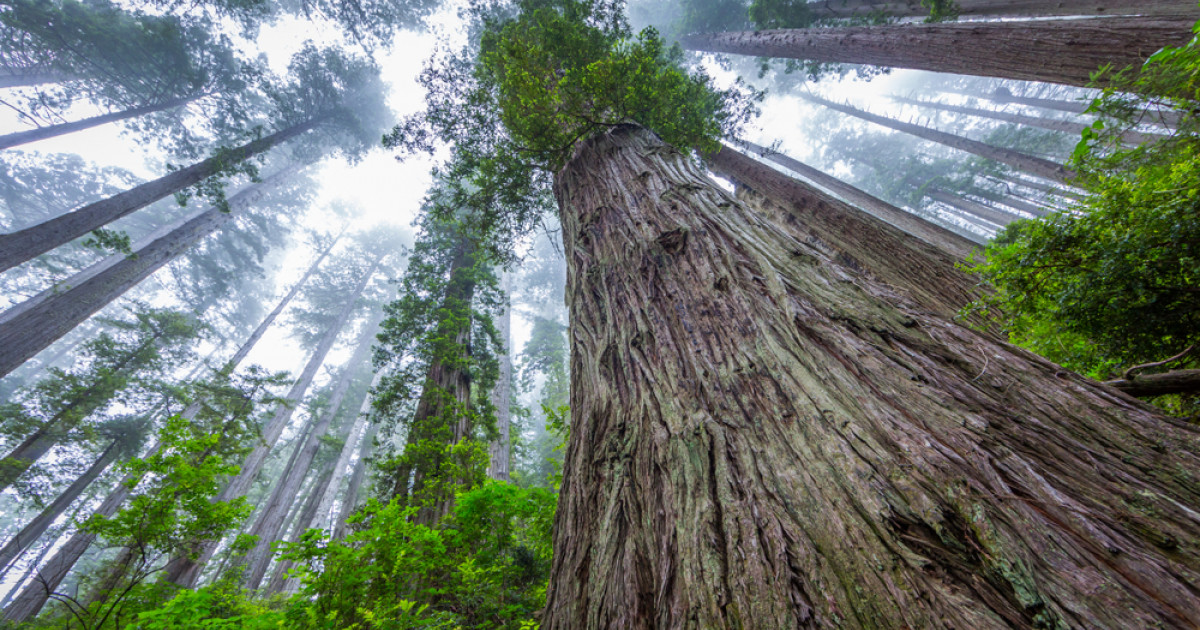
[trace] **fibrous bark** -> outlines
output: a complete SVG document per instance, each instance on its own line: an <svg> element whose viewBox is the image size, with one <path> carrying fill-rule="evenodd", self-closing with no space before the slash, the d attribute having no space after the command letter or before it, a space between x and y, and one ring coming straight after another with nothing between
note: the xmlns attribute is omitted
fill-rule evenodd
<svg viewBox="0 0 1200 630"><path fill-rule="evenodd" d="M830 28L783 29L755 31L694 34L680 38L683 47L696 51L916 69L959 74L1089 86L1093 72L1110 63L1114 68L1137 67L1163 46L1183 46L1190 40L1193 17L1113 17L1109 18L992 22L973 22Z"/></svg>
<svg viewBox="0 0 1200 630"><path fill-rule="evenodd" d="M511 382L513 369L510 347L511 307L507 275L502 277L501 288L504 298L503 310L496 320L495 325L504 348L503 353L499 357L499 372L497 382L492 394L492 400L495 410L497 437L489 446L489 477L501 481L509 481L510 444L509 439Z"/></svg>
<svg viewBox="0 0 1200 630"><path fill-rule="evenodd" d="M1179 15L1198 16L1197 4L1188 0L957 0L958 14L964 16L1009 16L1032 17L1118 15L1166 16ZM918 0L818 0L807 4L814 16L835 18L866 17L878 14L894 17L921 17L929 15L930 9Z"/></svg>
<svg viewBox="0 0 1200 630"><path fill-rule="evenodd" d="M1061 183L1066 183L1068 179L1074 177L1074 173L1060 164L1010 149L989 145L979 141L878 115L844 104L838 103L809 94L801 94L802 98L857 118L938 143L985 158L994 160L1031 174Z"/></svg>
<svg viewBox="0 0 1200 630"><path fill-rule="evenodd" d="M554 563L542 627L548 630L604 628L1192 628L1200 615L1200 483L1200 434L1109 388L931 313L910 309L887 286L860 278L821 243L801 241L770 225L709 180L690 160L643 129L625 125L582 143L554 181L562 217L571 319L571 428L554 537Z"/></svg>

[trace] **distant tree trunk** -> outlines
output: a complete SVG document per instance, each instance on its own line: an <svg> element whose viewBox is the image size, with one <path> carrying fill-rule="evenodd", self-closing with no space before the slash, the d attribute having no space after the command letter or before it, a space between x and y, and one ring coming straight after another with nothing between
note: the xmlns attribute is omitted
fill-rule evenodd
<svg viewBox="0 0 1200 630"><path fill-rule="evenodd" d="M1150 397L1171 394L1193 394L1200 391L1200 369L1181 369L1163 373L1140 375L1108 381L1106 383L1132 396L1141 397Z"/></svg>
<svg viewBox="0 0 1200 630"><path fill-rule="evenodd" d="M51 83L55 83L62 82L70 79L61 73L50 70L29 69L21 72L0 74L0 88L10 88L29 87Z"/></svg>
<svg viewBox="0 0 1200 630"><path fill-rule="evenodd" d="M282 473L282 477L272 491L270 497L248 533L258 537L256 544L245 556L247 570L244 580L244 586L249 589L258 589L272 558L271 545L279 539L288 508L296 496L322 444L321 440L329 431L332 420L337 414L355 376L369 356L378 327L372 322L365 326L357 344L355 352L345 365L331 393L328 406L314 424L307 438L297 446L296 455Z"/></svg>
<svg viewBox="0 0 1200 630"><path fill-rule="evenodd" d="M899 131L911 134L921 138L1003 163L1028 173L1065 184L1068 179L1074 177L1074 173L1060 164L1013 150L989 145L957 135L931 129L915 124L902 122L861 110L851 106L837 103L808 94L801 94L802 98L852 116Z"/></svg>
<svg viewBox="0 0 1200 630"><path fill-rule="evenodd" d="M1036 217L1042 217L1049 213L1046 207L1038 204L1014 194L1009 193L1003 196L995 202L1000 204L1019 211L1028 213Z"/></svg>
<svg viewBox="0 0 1200 630"><path fill-rule="evenodd" d="M837 262L837 252L778 231L707 179L695 164L642 128L623 126L580 144L553 184L562 215L572 342L571 429L554 532L554 557L543 629L666 628L1192 628L1200 613L1200 551L1188 542L1200 538L1200 491L1190 471L1200 470L1199 429L1165 417L1109 388L937 315L908 308L887 288Z"/></svg>
<svg viewBox="0 0 1200 630"><path fill-rule="evenodd" d="M489 450L489 474L492 479L508 482L510 478L510 405L512 374L513 370L510 345L511 341L511 298L507 274L502 273L501 287L504 297L503 310L495 322L497 331L504 346L504 352L499 358L499 376L492 394L492 401L495 409L497 437L491 444Z"/></svg>
<svg viewBox="0 0 1200 630"><path fill-rule="evenodd" d="M365 475L367 458L371 456L374 439L378 428L377 424L372 423L367 428L362 439L354 469L349 481L337 518L333 524L331 535L332 540L339 540L345 536L348 519L357 508L359 495Z"/></svg>
<svg viewBox="0 0 1200 630"><path fill-rule="evenodd" d="M749 142L742 142L750 149L751 153L772 161L799 174L804 178L840 197L854 206L891 225L936 247L958 261L964 259L977 249L976 245L965 238L927 220L897 207L843 181L781 153L768 151L765 147Z"/></svg>
<svg viewBox="0 0 1200 630"><path fill-rule="evenodd" d="M0 150L6 149L25 144L60 136L106 124L138 117L148 114L175 108L185 105L199 97L189 97L174 99L151 105L126 109L77 121L56 124L25 131L12 133L0 136Z"/></svg>
<svg viewBox="0 0 1200 630"><path fill-rule="evenodd" d="M935 188L928 188L925 193L929 198L961 210L972 216L989 222L1000 227L1006 226L1018 217L957 194Z"/></svg>
<svg viewBox="0 0 1200 630"><path fill-rule="evenodd" d="M41 537L54 521L60 517L66 510L115 460L121 452L115 439L100 455L90 467L48 505L32 520L8 541L0 551L0 567L7 566Z"/></svg>
<svg viewBox="0 0 1200 630"><path fill-rule="evenodd" d="M709 158L709 165L718 173L773 201L784 217L772 219L776 225L803 240L816 240L835 250L841 264L893 286L924 308L933 310L947 317L952 316L968 303L978 298L977 281L955 267L956 258L921 240L915 239L869 214L829 196L754 159L725 147ZM920 285L909 284L910 274L917 274L930 280ZM760 208L769 213L772 208Z"/></svg>
<svg viewBox="0 0 1200 630"><path fill-rule="evenodd" d="M1122 15L1164 16L1197 15L1197 5L1189 0L1114 0L1107 2L1096 0L957 0L960 16L1009 16L1032 17ZM819 17L837 18L864 17L879 14L894 17L921 17L929 15L930 9L921 5L920 0L818 0L807 4L813 14Z"/></svg>
<svg viewBox="0 0 1200 630"><path fill-rule="evenodd" d="M330 480L326 487L320 490L322 497L318 506L316 515L310 527L321 529L330 529L332 510L339 487L340 481L350 463L357 446L361 450L360 444L367 432L368 419L371 403L370 391L376 386L381 378L379 373L372 380L371 387L366 390L358 402L359 410L349 431L338 458L333 468L335 474Z"/></svg>
<svg viewBox="0 0 1200 630"><path fill-rule="evenodd" d="M297 543L300 538L310 527L315 517L321 495L320 489L328 485L333 475L333 469L331 464L327 463L323 467L300 509L287 542ZM268 595L276 594L285 590L285 586L294 581L286 577L287 573L295 565L292 561L280 559L264 591Z"/></svg>
<svg viewBox="0 0 1200 630"><path fill-rule="evenodd" d="M224 168L243 161L313 128L323 120L318 118L291 127L225 152L108 198L92 203L39 224L0 236L0 271L4 271L104 226L154 202L167 197L218 173Z"/></svg>
<svg viewBox="0 0 1200 630"><path fill-rule="evenodd" d="M1114 17L1110 18L993 22L973 22L828 28L784 29L687 35L680 40L684 47L694 51L802 59L823 62L862 64L1083 86L1090 85L1092 74L1107 63L1118 69L1130 66L1139 67L1152 54L1164 46L1184 46L1191 38L1192 17Z"/></svg>
<svg viewBox="0 0 1200 630"><path fill-rule="evenodd" d="M262 440L245 458L237 475L230 480L217 499L225 501L244 496L257 476L270 452L291 419L295 407L302 399L326 356L355 309L356 303L377 268L380 259L376 259L368 273L364 274L353 291L346 296L345 305L323 335L305 367L274 415L262 429ZM185 588L193 588L203 567L211 558L216 546L216 541L205 541L199 544L194 559L179 556L172 559L161 577Z"/></svg>
<svg viewBox="0 0 1200 630"><path fill-rule="evenodd" d="M470 428L466 414L454 412L455 407L467 408L470 404L470 377L466 361L470 340L469 314L476 286L472 269L475 264L475 247L465 239L458 245L451 262L448 282L440 311L447 314L446 318L437 324L440 335L453 341L463 354L450 360L436 355L432 358L418 404L410 421L407 440L409 446L424 440L441 440L445 422L454 422L449 429L450 444L454 444L468 436ZM404 503L416 503L419 507L415 520L420 524L433 525L450 511L454 497L442 488L429 488L430 483L442 467L441 454L431 454L432 461L409 462L399 468L392 496Z"/></svg>
<svg viewBox="0 0 1200 630"><path fill-rule="evenodd" d="M1078 136L1091 125L1070 121L1024 115L978 108L945 104L932 101L925 101L893 96L892 99L899 102L950 112L998 120L1013 124L1036 127ZM1127 131L1121 134L1121 138L1127 143L1137 145L1163 138L1163 136L1132 131Z"/></svg>
<svg viewBox="0 0 1200 630"><path fill-rule="evenodd" d="M210 208L181 219L165 234L153 233L137 245L133 256L114 255L89 267L69 279L14 307L0 315L0 376L7 374L193 246L197 242L226 225L233 217L232 213ZM230 197L229 203L234 210L251 203L278 179L273 178Z"/></svg>

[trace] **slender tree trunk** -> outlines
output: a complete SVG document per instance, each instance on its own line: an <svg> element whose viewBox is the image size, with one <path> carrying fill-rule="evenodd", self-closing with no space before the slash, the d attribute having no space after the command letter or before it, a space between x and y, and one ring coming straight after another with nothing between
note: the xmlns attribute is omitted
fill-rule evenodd
<svg viewBox="0 0 1200 630"><path fill-rule="evenodd" d="M283 472L280 480L275 486L264 508L249 531L250 534L258 537L256 544L246 556L247 571L244 584L249 589L258 589L272 558L271 545L280 539L282 527L289 507L311 467L322 444L321 440L328 433L333 419L337 414L355 376L368 356L374 342L377 326L369 322L364 328L351 358L345 365L331 394L328 406L315 423L307 439L298 445L294 459Z"/></svg>
<svg viewBox="0 0 1200 630"><path fill-rule="evenodd" d="M0 88L10 88L29 87L51 83L56 83L68 80L70 79L61 73L53 71L32 69L24 72L0 74Z"/></svg>
<svg viewBox="0 0 1200 630"><path fill-rule="evenodd" d="M1200 391L1200 369L1182 369L1156 374L1137 375L1131 378L1122 378L1106 382L1106 383L1133 396L1140 397L1150 397L1171 394L1180 394L1184 393L1193 394Z"/></svg>
<svg viewBox="0 0 1200 630"><path fill-rule="evenodd" d="M123 110L76 121L46 126L26 131L12 133L0 136L0 150L68 134L106 124L138 117L148 114L180 107L198 98L194 96L169 100L161 103Z"/></svg>
<svg viewBox="0 0 1200 630"><path fill-rule="evenodd" d="M563 223L572 337L572 423L554 532L554 557L543 629L628 628L1193 628L1200 611L1195 585L1200 577L1200 490L1191 471L1200 470L1197 428L1164 417L1120 393L932 313L908 309L886 288L837 263L837 252L777 230L707 179L684 153L672 150L645 129L624 126L582 143L554 181Z"/></svg>
<svg viewBox="0 0 1200 630"><path fill-rule="evenodd" d="M136 247L133 256L111 256L0 315L0 376L7 374L193 246L197 242L225 226L233 217L232 213L210 208L181 219L177 227L162 235L153 234ZM230 206L236 209L252 203L271 185L281 180L273 178L230 197Z"/></svg>
<svg viewBox="0 0 1200 630"><path fill-rule="evenodd" d="M1033 202L1025 198L1010 193L1001 197L996 203L1033 215L1035 217L1040 217L1045 216L1048 212L1046 207Z"/></svg>
<svg viewBox="0 0 1200 630"><path fill-rule="evenodd" d="M356 448L361 442L367 432L368 419L371 403L370 391L376 387L381 377L379 372L372 380L371 387L366 390L358 402L359 410L349 431L338 459L334 466L334 475L325 488L321 489L322 497L318 507L316 515L311 526L320 529L330 529L332 510L342 477L346 472ZM351 471L351 479L355 472Z"/></svg>
<svg viewBox="0 0 1200 630"><path fill-rule="evenodd" d="M929 198L961 210L972 216L989 222L999 227L1006 226L1018 217L1006 213L965 197L935 188L928 188L926 194Z"/></svg>
<svg viewBox="0 0 1200 630"><path fill-rule="evenodd" d="M930 101L925 101L893 96L892 99L899 102L950 112L998 120L1013 124L1036 127L1073 135L1080 136L1085 128L1090 128L1090 125L1077 122L1017 114L971 107L951 105ZM1160 139L1164 136L1128 131L1120 135L1127 144L1137 145Z"/></svg>
<svg viewBox="0 0 1200 630"><path fill-rule="evenodd" d="M768 159L798 174L802 177L840 197L847 202L883 221L938 248L954 259L964 260L977 248L975 244L960 236L907 211L903 210L851 185L781 153L772 152L757 144L744 142L752 154Z"/></svg>
<svg viewBox="0 0 1200 630"><path fill-rule="evenodd" d="M510 406L512 375L513 369L510 346L511 340L511 298L509 290L510 285L508 275L502 272L501 287L504 297L503 310L496 321L496 328L504 347L504 353L499 357L499 376L492 394L492 402L495 409L497 437L489 446L489 476L493 479L507 482L510 478L510 459L511 455L510 432L511 411Z"/></svg>
<svg viewBox="0 0 1200 630"><path fill-rule="evenodd" d="M299 541L300 537L310 528L316 514L322 494L319 490L329 484L333 475L333 469L331 464L327 463L322 469L314 483L313 487L300 509L287 542L295 543ZM265 590L266 595L275 594L285 590L285 586L295 581L288 578L287 574L295 564L290 560L280 560L274 570Z"/></svg>
<svg viewBox="0 0 1200 630"><path fill-rule="evenodd" d="M915 124L902 122L861 110L848 105L837 103L808 94L801 94L802 98L857 118L941 144L982 157L1006 164L1020 170L1054 181L1065 184L1068 179L1074 177L1074 173L1060 164L1013 150L989 145L957 135L931 129Z"/></svg>
<svg viewBox="0 0 1200 630"><path fill-rule="evenodd" d="M338 540L345 536L348 519L357 509L359 495L365 476L367 458L372 454L374 439L378 428L377 424L372 423L367 428L361 441L357 459L341 504L338 516L332 527L331 539Z"/></svg>
<svg viewBox="0 0 1200 630"><path fill-rule="evenodd" d="M180 191L218 173L224 168L243 161L313 128L323 120L318 118L289 128L207 159L103 200L92 203L39 224L0 236L0 271L6 270L91 232L150 204Z"/></svg>
<svg viewBox="0 0 1200 630"><path fill-rule="evenodd" d="M1096 0L957 0L960 16L1008 16L1031 17L1121 15L1162 16L1187 15L1197 15L1197 5L1189 0L1114 0L1107 2ZM930 15L930 9L921 5L920 0L818 0L807 4L813 14L819 17L835 18L866 17L878 14L894 17L922 17Z"/></svg>
<svg viewBox="0 0 1200 630"><path fill-rule="evenodd" d="M378 266L380 259L376 259L368 273L364 274L359 283L351 293L347 295L345 305L325 332L302 372L273 416L263 428L261 441L245 458L237 475L233 477L219 495L218 500L225 501L244 496L257 476L272 448L289 422L295 407L302 399L326 356L355 309L356 303ZM162 577L184 588L194 587L201 570L211 557L216 547L216 541L205 541L200 543L193 557L177 557L172 559Z"/></svg>
<svg viewBox="0 0 1200 630"><path fill-rule="evenodd" d="M119 454L118 442L114 440L101 454L94 463L48 505L32 520L8 541L0 551L0 567L7 566L41 537L49 527L115 460Z"/></svg>
<svg viewBox="0 0 1200 630"><path fill-rule="evenodd" d="M930 309L949 317L978 297L977 281L955 267L957 259L925 242L914 238L874 217L738 152L723 147L708 163L719 173L771 200L774 204L754 203L779 227L792 233L802 240L812 239L834 249L842 264L895 287L923 308ZM913 285L907 281L912 273L929 279L928 283Z"/></svg>
<svg viewBox="0 0 1200 630"><path fill-rule="evenodd" d="M1184 46L1191 38L1192 17L1114 17L1110 18L995 22L975 22L830 28L784 29L687 35L680 40L684 47L694 51L802 59L823 62L863 64L959 74L1089 86L1092 74L1108 63L1115 68L1140 67L1146 58L1164 46Z"/></svg>

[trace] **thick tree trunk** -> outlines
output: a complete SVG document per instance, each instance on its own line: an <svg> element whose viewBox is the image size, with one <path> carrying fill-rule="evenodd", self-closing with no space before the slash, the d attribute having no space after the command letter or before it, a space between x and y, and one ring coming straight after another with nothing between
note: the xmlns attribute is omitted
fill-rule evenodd
<svg viewBox="0 0 1200 630"><path fill-rule="evenodd" d="M542 627L548 630L604 628L1192 628L1199 617L1200 493L1193 471L1200 470L1200 431L1159 415L1120 393L941 317L905 307L887 286L861 278L820 242L802 242L775 228L708 180L692 162L643 129L625 126L583 143L554 180L563 223L572 337L571 431L554 531L554 563Z"/></svg>
<svg viewBox="0 0 1200 630"><path fill-rule="evenodd" d="M495 408L497 438L489 445L489 476L493 479L507 482L510 478L510 404L512 375L513 369L510 346L511 340L511 302L509 290L509 280L507 274L502 274L501 287L505 300L502 312L496 320L496 328L504 347L504 353L499 357L499 373L497 382L492 394L492 401Z"/></svg>
<svg viewBox="0 0 1200 630"><path fill-rule="evenodd" d="M951 317L965 305L979 297L977 281L954 266L957 260L934 246L913 238L880 220L738 152L724 148L709 159L710 166L718 173L773 201L774 205L754 204L778 226L801 239L818 242L836 251L841 264L893 286L923 308ZM906 281L913 273L930 281L916 286Z"/></svg>
<svg viewBox="0 0 1200 630"><path fill-rule="evenodd" d="M103 200L92 203L39 224L0 236L0 271L6 270L87 234L150 204L180 191L218 173L225 168L268 150L276 145L308 131L320 123L322 119L314 119L230 150Z"/></svg>
<svg viewBox="0 0 1200 630"><path fill-rule="evenodd" d="M292 417L295 406L299 404L325 358L355 309L359 297L378 267L379 259L376 260L351 293L347 295L345 305L323 335L305 367L272 417L262 429L262 440L245 458L237 475L229 481L218 497L219 501L228 501L245 495L260 471L268 455ZM216 541L205 541L198 544L193 557L173 557L162 577L184 588L194 588L203 567L211 558L216 546Z"/></svg>
<svg viewBox="0 0 1200 630"><path fill-rule="evenodd" d="M1031 17L1121 15L1162 16L1184 15L1197 16L1197 4L1189 0L1112 0L1107 2L1098 0L957 0L960 16L1008 16ZM921 5L920 0L818 0L807 4L813 14L819 17L837 18L866 17L878 14L894 17L922 17L930 15L930 9Z"/></svg>
<svg viewBox="0 0 1200 630"><path fill-rule="evenodd" d="M1192 38L1191 27L1195 17L1113 17L1109 18L995 22L975 22L854 27L793 29L695 34L680 38L684 47L693 51L802 59L823 62L850 63L1083 86L1090 85L1091 75L1107 63L1118 69L1129 66L1140 67L1146 58L1164 46L1183 46Z"/></svg>
<svg viewBox="0 0 1200 630"><path fill-rule="evenodd" d="M8 541L0 551L0 567L7 566L41 537L49 527L83 492L93 482L113 463L120 453L118 442L114 440L101 454L92 465L61 493L32 520Z"/></svg>
<svg viewBox="0 0 1200 630"><path fill-rule="evenodd" d="M26 131L12 133L0 136L0 150L6 149L79 131L110 123L138 117L148 114L175 108L185 105L199 97L187 97L166 101L162 103L127 109L81 120L42 127Z"/></svg>
<svg viewBox="0 0 1200 630"><path fill-rule="evenodd" d="M454 346L461 349L461 356L443 357L436 354L431 359L421 396L408 426L406 453L412 453L411 446L425 440L447 442L450 446L469 436L470 375L467 367L470 338L469 314L476 286L472 270L476 263L474 244L464 240L459 245L451 262L445 296L440 311L448 315L438 325L440 336L453 340ZM432 526L449 512L452 506L455 484L450 480L438 478L443 467L442 453L421 453L416 462L411 461L399 468L392 496L403 502L418 506L416 522Z"/></svg>
<svg viewBox="0 0 1200 630"><path fill-rule="evenodd" d="M259 587L272 558L271 545L280 539L282 527L289 507L296 496L305 477L308 473L335 416L356 375L369 356L378 326L372 322L366 325L357 343L355 352L345 366L330 396L328 406L315 423L306 440L297 446L296 455L283 472L280 480L275 486L266 504L248 533L259 538L245 558L247 569L243 585L251 590Z"/></svg>
<svg viewBox="0 0 1200 630"><path fill-rule="evenodd" d="M1078 136L1091 125L1071 121L1024 115L964 106L960 106L893 96L893 100L900 102L944 111L997 120L1013 124L1036 127ZM1128 131L1120 135L1126 143L1137 145L1160 139L1164 136Z"/></svg>
<svg viewBox="0 0 1200 630"><path fill-rule="evenodd" d="M750 150L751 154L768 159L796 173L878 219L887 223L938 248L956 260L964 260L977 248L975 244L961 236L909 212L905 211L845 182L781 153L770 151L755 143L743 142Z"/></svg>
<svg viewBox="0 0 1200 630"><path fill-rule="evenodd" d="M135 244L133 256L113 255L76 274L67 280L0 314L0 376L7 374L193 246L197 242L225 226L233 217L232 213L210 208L181 219L165 233L157 231ZM253 202L271 185L281 180L274 177L230 197L230 209L237 210Z"/></svg>
<svg viewBox="0 0 1200 630"><path fill-rule="evenodd" d="M920 125L902 122L861 110L851 106L837 103L808 94L802 94L802 98L857 118L941 144L985 158L994 160L1025 172L1054 181L1065 184L1068 179L1074 177L1074 173L1060 164L1013 150L994 146L960 136L927 128Z"/></svg>

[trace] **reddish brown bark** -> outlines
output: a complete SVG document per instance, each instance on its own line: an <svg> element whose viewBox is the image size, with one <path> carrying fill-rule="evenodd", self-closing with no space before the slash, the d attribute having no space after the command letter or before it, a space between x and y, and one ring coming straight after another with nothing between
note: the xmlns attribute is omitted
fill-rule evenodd
<svg viewBox="0 0 1200 630"><path fill-rule="evenodd" d="M688 35L680 40L684 47L695 51L810 60L824 62L861 64L1084 86L1089 85L1093 73L1108 63L1119 69L1138 65L1163 46L1183 46L1190 40L1193 17L1114 17L1108 18L994 22L974 22L831 28L784 29Z"/></svg>
<svg viewBox="0 0 1200 630"><path fill-rule="evenodd" d="M1165 15L1198 15L1197 3L1187 0L957 0L958 14L964 16L1012 16L1035 17L1068 16L1124 15L1160 16ZM808 4L810 9L816 16L835 18L864 17L879 14L895 17L921 17L929 15L930 9L917 0L817 0Z"/></svg>
<svg viewBox="0 0 1200 630"><path fill-rule="evenodd" d="M768 224L709 180L689 159L638 127L622 127L582 143L554 181L562 215L571 320L571 430L555 527L554 560L543 627L548 630L604 628L1193 628L1200 617L1200 484L1200 433L1110 389L935 315L910 309L888 287L852 272L825 243L801 241Z"/></svg>

